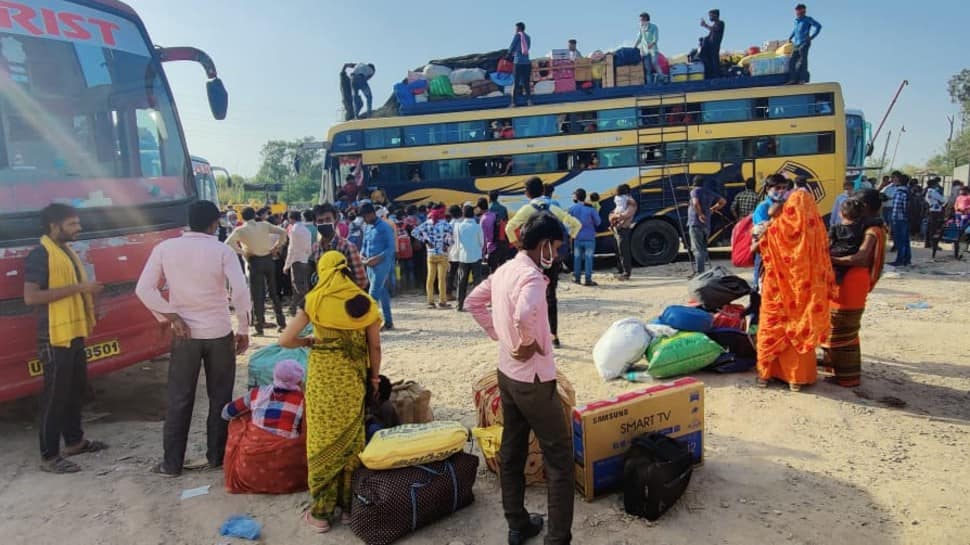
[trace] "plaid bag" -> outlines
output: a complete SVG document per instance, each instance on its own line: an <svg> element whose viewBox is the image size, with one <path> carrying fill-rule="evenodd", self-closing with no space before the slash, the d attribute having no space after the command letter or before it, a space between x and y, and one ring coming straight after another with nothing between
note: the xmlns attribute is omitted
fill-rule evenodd
<svg viewBox="0 0 970 545"><path fill-rule="evenodd" d="M350 529L367 545L387 545L421 528L444 518L474 502L473 488L479 463L479 457L460 452L441 462L384 471L375 471L362 468L354 472L352 486L353 492Z"/></svg>

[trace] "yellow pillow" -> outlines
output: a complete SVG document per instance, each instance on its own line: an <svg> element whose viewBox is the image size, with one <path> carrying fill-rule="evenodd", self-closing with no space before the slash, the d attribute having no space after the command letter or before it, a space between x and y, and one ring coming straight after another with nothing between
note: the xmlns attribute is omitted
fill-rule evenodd
<svg viewBox="0 0 970 545"><path fill-rule="evenodd" d="M468 431L461 423L450 421L437 421L423 424L407 424L378 431L371 440L360 455L360 459L364 466L372 470L386 470L412 466L441 461L462 450L468 439Z"/></svg>

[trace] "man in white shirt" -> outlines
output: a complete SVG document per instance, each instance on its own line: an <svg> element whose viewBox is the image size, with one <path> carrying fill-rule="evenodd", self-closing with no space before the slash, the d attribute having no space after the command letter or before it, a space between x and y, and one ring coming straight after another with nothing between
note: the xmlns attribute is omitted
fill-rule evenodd
<svg viewBox="0 0 970 545"><path fill-rule="evenodd" d="M288 216L289 224L287 228L289 244L286 258L282 272L289 273L293 287L293 295L291 299L289 311L291 316L295 316L297 307L301 304L309 289L311 270L309 263L312 246L312 239L309 231L301 221L303 215L298 211L291 211Z"/></svg>
<svg viewBox="0 0 970 545"><path fill-rule="evenodd" d="M248 326L251 302L244 275L232 250L216 238L219 222L219 209L209 201L198 201L191 206L189 212L190 231L180 237L163 241L154 248L137 283L136 295L148 309L167 318L171 324L174 336L168 371L167 409L163 433L164 459L151 470L160 475L175 477L182 472L200 370L204 365L209 406L207 425L207 465L213 468L222 466L229 424L221 417L222 408L232 400L237 355L244 353L249 345ZM239 328L234 335L230 314L230 297ZM168 289L168 299L162 296L159 287L164 284ZM226 281L231 289L227 294Z"/></svg>
<svg viewBox="0 0 970 545"><path fill-rule="evenodd" d="M927 233L925 239L925 248L931 248L938 249L939 240L942 234L942 229L944 217L944 211L947 201L942 192L940 185L940 178L932 178L927 183L927 188L925 196L925 201L928 206Z"/></svg>
<svg viewBox="0 0 970 545"><path fill-rule="evenodd" d="M277 282L277 271L274 258L289 238L285 230L267 221L259 221L255 210L251 206L242 210L242 218L246 223L232 232L225 242L227 246L247 259L250 277L250 291L254 309L254 327L258 336L263 335L265 324L265 298L268 290L272 302L278 329L282 331L285 327L285 319L282 308L282 303Z"/></svg>
<svg viewBox="0 0 970 545"><path fill-rule="evenodd" d="M475 210L473 206L467 205L462 208L462 219L455 224L453 237L455 241L459 266L457 281L458 311L463 313L465 300L467 296L469 284L469 278L473 276L476 284L482 280L482 265L483 251L485 242L482 228L475 218Z"/></svg>

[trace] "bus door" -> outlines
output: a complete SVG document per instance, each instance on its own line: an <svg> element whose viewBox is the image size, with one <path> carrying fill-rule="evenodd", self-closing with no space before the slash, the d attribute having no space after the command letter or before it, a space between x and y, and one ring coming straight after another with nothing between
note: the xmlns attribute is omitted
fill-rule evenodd
<svg viewBox="0 0 970 545"><path fill-rule="evenodd" d="M722 162L716 175L710 177L708 189L724 198L727 202L727 206L712 215L711 222L711 230L709 242L709 246L730 246L730 239L733 226L741 218L735 218L729 207L737 194L744 190L745 180L755 176L755 161L746 159L736 161Z"/></svg>

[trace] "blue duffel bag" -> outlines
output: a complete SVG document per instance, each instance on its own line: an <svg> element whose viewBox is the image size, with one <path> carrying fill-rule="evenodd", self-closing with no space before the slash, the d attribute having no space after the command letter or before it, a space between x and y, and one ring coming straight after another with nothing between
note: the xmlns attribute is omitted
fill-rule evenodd
<svg viewBox="0 0 970 545"><path fill-rule="evenodd" d="M693 307L675 305L667 307L658 319L659 323L666 325L680 331L697 332L705 333L711 329L713 325L713 315L702 309Z"/></svg>
<svg viewBox="0 0 970 545"><path fill-rule="evenodd" d="M642 59L640 50L638 48L626 47L618 48L614 53L614 66L618 67L623 66L632 66L641 63Z"/></svg>

